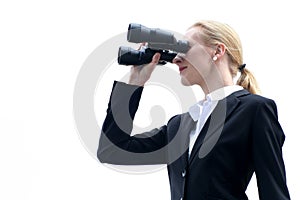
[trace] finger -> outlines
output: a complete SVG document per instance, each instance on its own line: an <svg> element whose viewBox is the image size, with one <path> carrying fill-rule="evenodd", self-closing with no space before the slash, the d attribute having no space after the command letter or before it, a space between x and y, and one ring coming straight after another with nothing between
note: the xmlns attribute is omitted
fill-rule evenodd
<svg viewBox="0 0 300 200"><path fill-rule="evenodd" d="M152 60L151 63L156 64L158 63L161 55L159 54L161 53L155 53L153 57L152 56Z"/></svg>
<svg viewBox="0 0 300 200"><path fill-rule="evenodd" d="M147 69L151 74L153 70L154 70L158 63L160 58L160 53L155 53L153 57L152 56L152 60L147 66L146 64Z"/></svg>
<svg viewBox="0 0 300 200"><path fill-rule="evenodd" d="M138 48L138 50L141 50L142 47L146 46L146 42L143 42L142 44L141 42Z"/></svg>
<svg viewBox="0 0 300 200"><path fill-rule="evenodd" d="M154 68L158 63L161 55L159 54L161 53L155 53L152 58L152 60L148 65L144 65L148 67L146 68ZM135 71L140 70L142 69L137 66L138 65L133 65L131 68L131 71Z"/></svg>

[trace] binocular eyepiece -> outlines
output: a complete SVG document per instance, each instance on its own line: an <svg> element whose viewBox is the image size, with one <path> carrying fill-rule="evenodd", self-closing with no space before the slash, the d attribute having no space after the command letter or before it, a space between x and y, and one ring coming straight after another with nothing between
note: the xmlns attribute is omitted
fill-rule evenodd
<svg viewBox="0 0 300 200"><path fill-rule="evenodd" d="M121 65L141 65L146 64L151 62L153 55L157 52L161 54L160 61L159 59L159 64L166 64L166 62L172 62L172 61L178 53L185 53L189 50L189 46L188 41L182 40L177 40L172 33L156 28L148 28L140 24L131 23L128 28L127 37L128 42L138 43L142 43L147 42L147 47L139 50L132 49L132 48L123 46L119 47L118 56L118 63Z"/></svg>

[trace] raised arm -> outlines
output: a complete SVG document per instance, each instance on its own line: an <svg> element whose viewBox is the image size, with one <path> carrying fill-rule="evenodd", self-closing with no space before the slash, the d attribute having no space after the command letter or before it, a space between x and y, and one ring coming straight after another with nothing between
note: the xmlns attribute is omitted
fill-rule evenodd
<svg viewBox="0 0 300 200"><path fill-rule="evenodd" d="M114 82L114 83L108 106L107 113L102 129L97 154L98 158L101 162L124 165L137 164L157 164L166 163L166 152L164 147L167 143L166 126L163 126L158 129L154 129L148 132L142 133L137 136L131 136L131 133L133 125L133 120L139 104L144 85L149 79L159 60L160 56L157 52L152 58L152 62L144 66L132 66L129 81L129 85L121 82Z"/></svg>
<svg viewBox="0 0 300 200"><path fill-rule="evenodd" d="M161 164L166 162L166 153L163 147L167 144L166 133L166 126L147 132L142 133L137 136L130 136L132 129L134 116L137 110L143 88L138 86L129 85L121 82L115 82L112 91L107 111L107 115L103 124L98 149L97 155L100 162L123 165Z"/></svg>

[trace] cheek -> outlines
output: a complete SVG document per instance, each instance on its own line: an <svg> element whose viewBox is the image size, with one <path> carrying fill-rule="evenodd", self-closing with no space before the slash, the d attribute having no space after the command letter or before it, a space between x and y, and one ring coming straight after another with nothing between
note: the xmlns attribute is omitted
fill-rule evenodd
<svg viewBox="0 0 300 200"><path fill-rule="evenodd" d="M191 54L186 56L188 56L188 61L190 64L191 70L194 75L194 76L199 77L199 76L204 77L206 77L210 70L211 65L211 61L212 62L210 58L206 53L202 54L198 52L197 53L191 52Z"/></svg>
<svg viewBox="0 0 300 200"><path fill-rule="evenodd" d="M209 67L211 63L211 59L209 55L206 50L202 47L201 46L198 46L194 47L187 52L186 56L186 60L197 69L201 70Z"/></svg>

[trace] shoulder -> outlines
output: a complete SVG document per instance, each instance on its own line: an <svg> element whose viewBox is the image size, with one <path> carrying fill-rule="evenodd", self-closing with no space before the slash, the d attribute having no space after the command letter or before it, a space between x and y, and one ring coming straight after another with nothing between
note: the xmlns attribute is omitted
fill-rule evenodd
<svg viewBox="0 0 300 200"><path fill-rule="evenodd" d="M259 106L268 105L276 106L276 104L274 100L270 98L261 95L253 94L250 93L246 90L243 90L239 91L234 93L234 94L241 102L242 103L248 105L255 106L255 107Z"/></svg>
<svg viewBox="0 0 300 200"><path fill-rule="evenodd" d="M245 90L245 91L240 93L240 95L238 92L235 94L239 101L240 101L240 105L243 109L247 110L247 112L255 114L261 114L263 113L274 116L277 120L278 117L277 108L276 102L272 99L261 95L253 94L252 94Z"/></svg>
<svg viewBox="0 0 300 200"><path fill-rule="evenodd" d="M274 100L270 98L261 95L253 94L250 93L246 90L239 90L241 91L234 92L231 96L229 102L236 102L238 106L238 110L243 111L243 113L247 112L247 115L255 115L259 113L267 113L272 115L276 117L277 119L277 106Z"/></svg>
<svg viewBox="0 0 300 200"><path fill-rule="evenodd" d="M192 118L188 112L184 112L186 113L179 114L174 116L169 119L167 126L170 129L175 130L180 128L181 127L194 125L195 123Z"/></svg>
<svg viewBox="0 0 300 200"><path fill-rule="evenodd" d="M179 114L171 117L168 121L168 127L173 126L179 126L182 119L182 117L185 113L181 114Z"/></svg>

